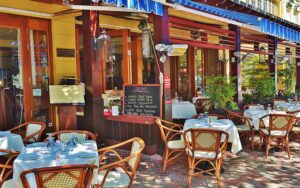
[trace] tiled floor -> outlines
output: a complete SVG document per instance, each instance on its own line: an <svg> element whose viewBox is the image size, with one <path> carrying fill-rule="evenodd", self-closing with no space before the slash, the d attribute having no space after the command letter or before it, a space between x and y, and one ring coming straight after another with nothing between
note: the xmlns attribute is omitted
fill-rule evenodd
<svg viewBox="0 0 300 188"><path fill-rule="evenodd" d="M223 165L224 172L222 174L221 187L231 188L242 187L253 188L251 187L264 188L268 187L271 188L277 188L300 187L300 144L293 141L290 145L292 153L291 159L288 159L286 153L271 151L270 155L266 160L263 151L254 151L247 149L242 150L238 155L234 155L228 152L225 158ZM177 188L186 187L187 169L187 161L185 155L171 165L170 164L167 171L164 175L161 171L161 165L160 156L156 155L157 156L143 156L142 160L139 167L133 187L138 188L150 187L153 188L159 187L166 188ZM217 187L216 179L212 176L207 175L203 177L194 177L192 180L192 187Z"/></svg>

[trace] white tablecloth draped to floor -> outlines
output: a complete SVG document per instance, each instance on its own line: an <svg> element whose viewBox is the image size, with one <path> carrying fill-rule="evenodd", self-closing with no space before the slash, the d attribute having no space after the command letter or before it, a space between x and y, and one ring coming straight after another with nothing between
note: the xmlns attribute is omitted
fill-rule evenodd
<svg viewBox="0 0 300 188"><path fill-rule="evenodd" d="M235 154L242 150L242 147L240 139L237 128L231 120L225 119L213 121L209 124L208 123L206 119L189 119L185 122L183 130L187 130L193 128L203 128L210 129L221 130L228 133L229 134L229 138L228 142L232 143L231 152Z"/></svg>
<svg viewBox="0 0 300 188"><path fill-rule="evenodd" d="M196 111L195 105L187 101L183 101L185 102L181 102L173 103L172 106L172 118L175 119L188 119L192 117L192 116L197 114Z"/></svg>

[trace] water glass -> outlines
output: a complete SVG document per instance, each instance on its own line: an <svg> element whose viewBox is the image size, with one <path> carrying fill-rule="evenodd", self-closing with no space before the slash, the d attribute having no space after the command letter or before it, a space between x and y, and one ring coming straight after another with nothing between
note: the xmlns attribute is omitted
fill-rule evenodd
<svg viewBox="0 0 300 188"><path fill-rule="evenodd" d="M269 114L271 113L271 104L268 104L268 105L267 109Z"/></svg>
<svg viewBox="0 0 300 188"><path fill-rule="evenodd" d="M51 150L56 146L55 141L53 137L49 137L51 138L48 138L46 146L48 146L46 147L51 149Z"/></svg>

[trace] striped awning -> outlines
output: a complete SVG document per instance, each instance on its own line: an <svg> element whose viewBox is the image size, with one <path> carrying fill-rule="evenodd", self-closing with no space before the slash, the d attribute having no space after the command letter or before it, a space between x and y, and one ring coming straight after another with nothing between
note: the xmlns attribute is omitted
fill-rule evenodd
<svg viewBox="0 0 300 188"><path fill-rule="evenodd" d="M174 3L189 7L195 9L212 14L225 18L246 24L259 27L261 32L280 38L293 42L298 43L300 43L300 32L296 30L280 24L269 20L267 19L243 13L216 7L200 3L190 0L172 0Z"/></svg>
<svg viewBox="0 0 300 188"><path fill-rule="evenodd" d="M254 16L243 13L233 11L220 8L204 4L189 0L171 0L175 3L186 6L205 12L216 15L221 17L226 18L243 23L245 23L251 25L259 26L259 21L257 16Z"/></svg>
<svg viewBox="0 0 300 188"><path fill-rule="evenodd" d="M287 40L298 43L300 43L300 32L296 30L289 28L275 22L271 21L267 19L262 18L260 22L260 27L261 31L270 35L274 36Z"/></svg>
<svg viewBox="0 0 300 188"><path fill-rule="evenodd" d="M158 2L156 2L152 0L102 0L103 3L108 4L113 4L118 7L122 7L130 9L135 9L140 11L144 11L147 13L154 13L154 14L162 16L163 15L163 11L162 4ZM91 0L94 1L100 1L98 0Z"/></svg>

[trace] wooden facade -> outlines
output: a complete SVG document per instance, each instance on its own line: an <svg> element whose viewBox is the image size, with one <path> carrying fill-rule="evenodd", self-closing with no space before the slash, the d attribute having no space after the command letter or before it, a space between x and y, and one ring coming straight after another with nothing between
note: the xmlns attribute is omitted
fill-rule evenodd
<svg viewBox="0 0 300 188"><path fill-rule="evenodd" d="M47 50L50 73L49 78L49 84L58 84L63 76L72 76L85 83L86 89L85 93L84 122L89 122L78 128L98 132L100 137L104 137L107 130L103 117L104 103L102 96L106 90L112 90L115 85L108 89L106 72L102 71L106 68L105 62L96 62L97 53L93 46L94 39L98 37L104 28L120 47L120 57L121 67L120 76L123 84L144 84L149 82L149 71L155 70L154 84L160 83L159 76L162 71L164 81L170 80L170 87L165 85L163 91L163 114L165 119L171 120L172 100L176 92L183 96L184 100L190 100L197 95L198 91L206 86L205 78L216 76L236 76L237 100L241 101L242 90L241 81L241 68L240 59L235 56L235 52L258 54L268 56L270 72L275 72L277 64L271 64L271 59L279 55L289 55L289 49L295 49L291 56L296 59L297 79L297 87L300 88L300 70L298 64L300 60L300 50L299 45L271 37L262 33L222 22L218 20L204 18L198 15L187 15L177 10L164 6L163 17L152 14L145 15L104 11L71 11L56 0L49 2L39 0L33 1L25 0L31 3L46 3L45 5L53 6L53 10L59 10L55 12L45 12L54 15L50 18L28 15L15 15L18 13L0 13L0 28L20 28L23 67L24 95L24 121L34 120L34 104L31 80L32 70L30 51L28 47L30 39L28 30L32 29L46 32L49 40ZM153 60L148 62L143 58L142 49L142 32L138 29L139 22L146 17L152 28L154 45L159 43L168 44L188 44L188 49L184 57L167 57L165 63L157 63ZM75 57L69 58L57 57L56 48L75 49ZM57 124L56 107L49 107L49 123ZM81 1L77 0L72 3L91 5L89 0ZM0 7L8 2L0 2ZM29 9L20 5L20 9ZM216 3L216 1L211 1L207 4ZM261 51L262 45L266 47ZM69 27L64 28L65 24ZM101 69L97 69L100 65Z"/></svg>

